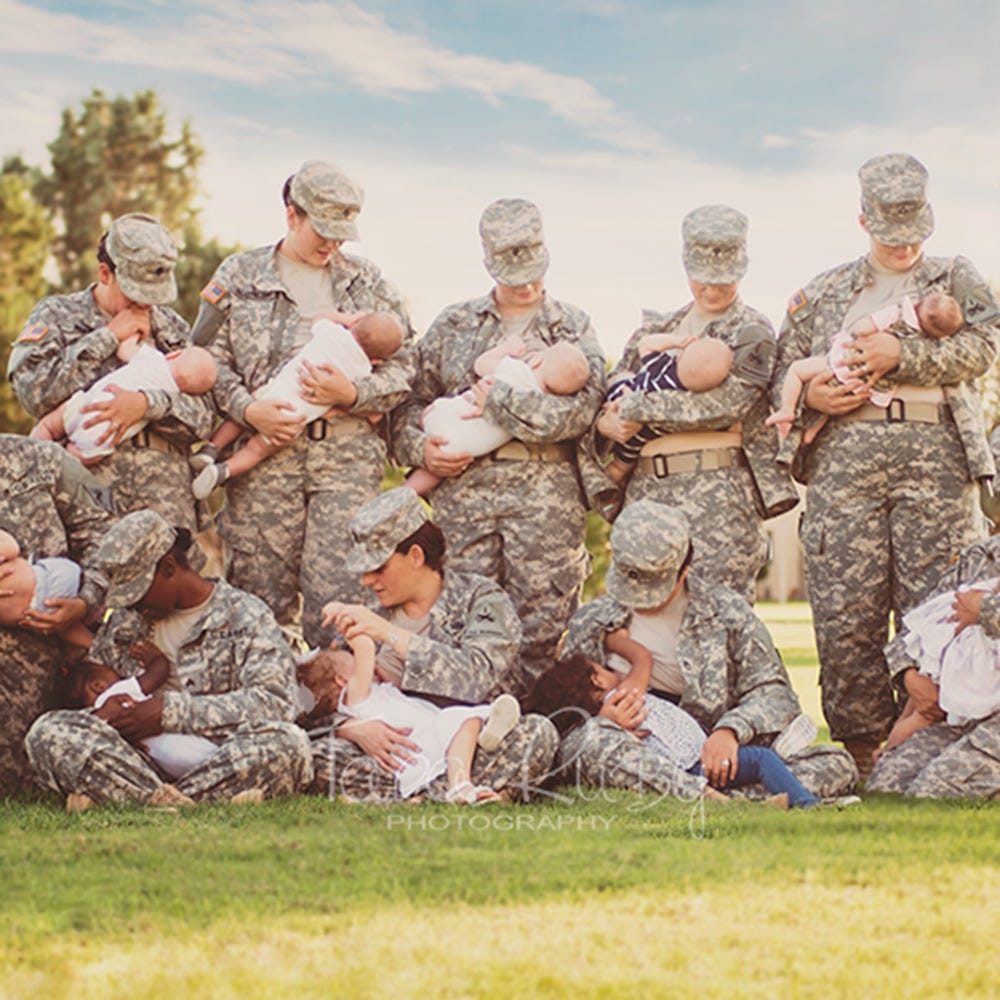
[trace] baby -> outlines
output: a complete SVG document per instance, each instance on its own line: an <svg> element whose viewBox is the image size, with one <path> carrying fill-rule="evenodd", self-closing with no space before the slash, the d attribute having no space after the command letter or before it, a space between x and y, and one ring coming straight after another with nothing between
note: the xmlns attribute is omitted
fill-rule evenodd
<svg viewBox="0 0 1000 1000"><path fill-rule="evenodd" d="M50 599L78 596L81 574L79 566L69 559L58 557L39 559L33 562L21 556L19 545L12 535L0 528L0 626L18 626L28 610L45 612L49 610L46 603ZM76 622L60 632L61 638L73 645L86 649L90 647L93 635L81 622Z"/></svg>
<svg viewBox="0 0 1000 1000"><path fill-rule="evenodd" d="M843 330L833 337L828 353L798 360L791 364L782 383L780 408L770 415L764 424L777 427L782 441L788 437L803 388L816 376L826 374L844 383L858 377L853 371L850 341L894 328L902 332L919 332L933 339L944 339L955 334L964 322L961 306L954 297L941 293L931 293L915 305L908 296L899 303L887 306L858 321L850 331ZM872 404L884 408L888 406L895 393L891 387L873 388L869 400ZM810 444L829 419L824 416L804 431L803 443Z"/></svg>
<svg viewBox="0 0 1000 1000"><path fill-rule="evenodd" d="M78 391L41 419L31 432L32 437L53 441L67 440L67 450L85 465L93 465L114 450L108 422L96 418L83 410L91 404L113 400L113 394L107 390L111 386L130 391L157 390L202 395L215 385L216 373L215 361L205 349L192 346L165 355L148 343L133 337L119 343L117 357L124 362L122 367L98 379L88 389ZM126 431L122 440L127 440L140 432L149 421L143 419L131 425Z"/></svg>
<svg viewBox="0 0 1000 1000"><path fill-rule="evenodd" d="M255 393L255 399L280 401L290 405L288 415L306 418L307 422L323 417L331 407L311 402L302 397L298 381L303 364L335 366L352 382L372 372L372 366L390 357L401 347L404 331L394 314L387 312L369 312L358 314L333 313L314 319L311 338L276 374ZM233 477L246 473L281 449L262 434L255 434L225 462L217 462L221 450L235 441L244 431L243 424L228 418L216 430L209 444L201 448L191 461L192 468L198 473L191 485L195 498L206 499L213 490Z"/></svg>
<svg viewBox="0 0 1000 1000"><path fill-rule="evenodd" d="M645 647L628 636L627 630L621 629L607 635L607 649L624 657L631 666L630 673L623 675L579 654L560 661L539 677L530 699L529 710L549 716L562 736L591 717L599 715L604 704L620 687L630 687L647 692L653 657ZM678 768L698 776L703 774L700 757L706 735L697 721L688 713L668 700L646 693L643 704L645 714L635 735L647 734L648 745ZM748 745L739 747L736 770L718 792L706 785L705 797L728 801L723 791L760 783L771 793L768 803L781 808L808 808L818 804L818 799L796 779L778 754L769 747Z"/></svg>
<svg viewBox="0 0 1000 1000"><path fill-rule="evenodd" d="M908 699L883 748L875 753L875 760L882 753L899 745L919 730L946 719L949 725L960 725L989 716L1000 708L1000 641L987 636L981 625L975 624L958 631L953 613L955 592L948 591L932 597L905 614L903 620L905 631L900 637L907 654L918 664L919 672L939 686L937 704L919 711L912 699ZM959 590L1000 594L1000 577L962 585Z"/></svg>
<svg viewBox="0 0 1000 1000"><path fill-rule="evenodd" d="M305 688L308 719L317 719L337 711L358 719L379 719L394 727L412 729L410 737L420 748L396 775L400 797L407 798L426 788L437 776L447 773L446 802L477 805L501 798L490 786L475 786L471 780L472 761L477 745L488 751L495 750L520 719L520 705L510 694L502 694L489 705L439 707L420 698L406 695L391 683L375 681L375 644L367 635L353 638L353 651L327 649L300 661L296 669L301 689ZM334 603L324 608L325 624L333 620L329 610L343 607Z"/></svg>
<svg viewBox="0 0 1000 1000"><path fill-rule="evenodd" d="M123 679L111 667L88 660L68 669L65 681L62 700L67 708L92 707L98 715L105 704L113 697L121 697L128 703L145 701L166 682L169 674L169 663L160 650L150 642L144 641L132 646L128 654L143 664L144 673ZM160 768L173 779L180 778L211 756L219 748L212 741L194 734L170 732L148 737L139 744Z"/></svg>
<svg viewBox="0 0 1000 1000"><path fill-rule="evenodd" d="M732 351L724 342L712 337L698 338L667 333L645 335L638 341L638 348L642 362L639 372L616 380L609 388L607 400L613 401L630 392L650 392L668 390L703 392L716 388L728 377L732 367ZM613 458L604 470L618 484L624 480L637 462L643 445L662 435L656 425L645 425L623 444L616 444L613 449Z"/></svg>
<svg viewBox="0 0 1000 1000"><path fill-rule="evenodd" d="M563 341L527 355L524 341L515 334L479 355L474 364L475 373L480 379L491 377L521 390L564 396L574 395L585 386L589 377L589 364L582 350L574 344ZM496 423L481 416L482 406L477 397L477 384L460 394L435 400L422 413L422 428L429 435L448 439L441 449L447 455L470 454L478 457L489 453L510 441L513 436ZM410 473L403 484L423 496L439 484L440 478L426 469L417 468Z"/></svg>

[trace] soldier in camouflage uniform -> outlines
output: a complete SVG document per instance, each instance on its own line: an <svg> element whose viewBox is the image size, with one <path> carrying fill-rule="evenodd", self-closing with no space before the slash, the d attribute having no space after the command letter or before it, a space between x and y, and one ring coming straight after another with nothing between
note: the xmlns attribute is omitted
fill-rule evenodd
<svg viewBox="0 0 1000 1000"><path fill-rule="evenodd" d="M165 354L190 345L188 324L167 306L177 295L173 272L178 255L170 232L149 216L132 214L117 218L99 242L97 282L81 292L44 298L33 310L10 356L9 375L22 406L37 419L122 364L115 354L120 342L138 334ZM164 391L132 392L111 388L115 401L97 405L101 417L110 421L119 436L140 418L149 420L148 426L90 469L102 483L112 487L119 514L150 507L160 512L172 523L197 532L197 508L190 491L189 448L211 430L213 415L209 398Z"/></svg>
<svg viewBox="0 0 1000 1000"><path fill-rule="evenodd" d="M694 301L672 313L643 312L643 324L631 337L609 381L640 369L639 340L648 333L667 333L718 338L733 350L732 371L719 387L705 392L656 391L630 394L606 405L596 424L595 452L606 456L613 440L623 444L646 424L661 434L642 448L640 460L625 489L624 505L646 498L682 509L690 525L695 549L691 575L728 585L752 603L755 597L755 579L767 556L761 521L793 507L798 499L789 475L774 464L776 437L763 423L769 411L768 392L776 355L775 335L767 318L741 301L737 286L747 269L747 217L725 205L705 205L690 212L683 221L684 263ZM606 507L610 480L587 480L592 503L599 510Z"/></svg>
<svg viewBox="0 0 1000 1000"><path fill-rule="evenodd" d="M324 599L361 600L364 594L353 574L343 573L342 559L348 545L347 524L358 507L379 492L386 456L385 440L364 414L385 414L403 400L411 381L412 361L407 344L413 335L402 299L369 261L341 252L342 242L359 238L355 218L361 206L362 191L334 166L309 161L287 182L283 193L288 229L282 242L227 257L202 293L203 303L194 327L194 342L210 348L220 367L214 396L219 412L247 427L247 434L236 443L237 448L256 430L283 448L251 472L228 483L219 529L226 545L229 581L263 598L283 625L295 621L303 597L302 628L308 643L321 641L320 610ZM385 310L396 313L406 334L403 349L354 385L335 369L305 372L301 387L306 401L338 407L340 411L307 424L283 411L284 404L255 400L253 396L310 338L312 317L326 312Z"/></svg>
<svg viewBox="0 0 1000 1000"><path fill-rule="evenodd" d="M739 747L748 744L770 746L801 712L780 657L766 628L743 598L729 588L687 573L692 559L692 539L683 513L647 499L626 506L616 521L611 534L612 559L607 576L607 595L580 608L571 620L562 655L582 654L605 666L608 662L606 636L625 627L632 638L648 647L655 658L649 692L676 702L709 732L700 757L706 778L683 771L630 732L642 699L630 701L628 692L621 688L621 705L609 700L601 714L566 734L560 749L558 774L594 785L691 798L701 795L707 780L719 788L739 767ZM849 754L832 746L810 746L782 752L790 771L816 796L829 799L849 792L858 776ZM661 623L648 633L659 636L659 646L647 636L648 623L656 618Z"/></svg>
<svg viewBox="0 0 1000 1000"><path fill-rule="evenodd" d="M444 309L417 345L416 375L412 394L394 416L394 453L399 464L427 468L443 480L429 495L436 521L447 536L452 568L481 574L498 582L511 597L524 628L524 642L515 693L523 695L552 658L560 634L577 603L589 560L584 546L585 514L574 463L576 440L587 431L605 392L605 361L588 317L574 306L552 300L544 293L544 276L549 263L538 207L521 199L501 199L485 208L480 224L486 268L497 284L490 294ZM442 454L443 439L425 435L420 424L421 411L437 397L454 395L478 381L473 365L478 356L512 334L521 335L529 352L565 341L579 346L588 360L591 375L583 389L573 395L559 396L521 390L497 380L488 388L482 415L510 433L514 440L482 457Z"/></svg>
<svg viewBox="0 0 1000 1000"><path fill-rule="evenodd" d="M478 575L444 568L444 537L429 520L416 494L401 486L364 505L350 524L354 543L348 566L361 574L388 612L386 618L359 604L330 608L348 641L359 632L369 635L377 644L376 663L382 672L407 692L441 705L486 703L502 693L513 693L522 632L510 600L496 583ZM379 721L341 725L345 718L337 715L332 723L341 739L320 731L314 735L315 788L352 799L391 800L397 792L391 768L415 746L403 734ZM553 724L539 715L524 717L495 751L476 749L471 780L524 799L547 775L559 741ZM431 794L443 798L445 776L430 785Z"/></svg>
<svg viewBox="0 0 1000 1000"><path fill-rule="evenodd" d="M859 379L845 384L813 379L800 401L799 431L821 413L833 416L810 446L798 448L794 472L809 487L801 533L820 664L824 712L833 738L844 741L865 773L871 766L871 753L891 728L896 709L883 653L891 613L898 617L925 598L952 558L985 532L976 483L992 476L995 468L983 432L980 400L974 381L994 363L1000 336L1000 312L987 285L967 259L925 257L921 245L933 230L933 216L926 198L927 170L910 155L888 154L868 160L860 169L862 212L860 220L871 241L867 255L818 276L792 298L782 329L775 383L780 388L789 365L798 359L826 352L833 336L879 306L940 291L957 298L966 322L954 336L938 341L920 336L900 337L885 331L865 339L855 357ZM887 410L867 403L868 387L887 374L897 385L896 396Z"/></svg>
<svg viewBox="0 0 1000 1000"><path fill-rule="evenodd" d="M96 550L111 521L106 490L78 461L56 445L2 433L0 437L0 526L17 538L23 553L36 557L70 557L82 567L81 589L77 598L53 599L50 613L30 612L28 627L0 627L0 798L21 793L32 785L31 772L23 750L23 739L31 723L50 705L57 671L66 649L54 634L72 621L80 621L101 604L107 585L95 562ZM4 566L0 565L0 589L3 585Z"/></svg>
<svg viewBox="0 0 1000 1000"><path fill-rule="evenodd" d="M86 796L92 803L119 802L177 803L228 800L247 792L266 797L296 792L313 777L308 739L295 724L295 682L292 655L273 617L261 601L220 581L205 580L187 565L185 551L190 542L151 510L129 514L109 530L96 556L109 581L107 604L117 609L136 608L142 615L115 610L99 634L89 655L126 676L141 672L143 666L128 653L138 639L152 640L171 662L167 685L144 702L133 702L126 696L113 697L101 710L53 711L36 720L25 741L29 759L41 783L64 795ZM219 744L217 751L170 786L149 759L134 743L161 732L194 733Z"/></svg>
<svg viewBox="0 0 1000 1000"><path fill-rule="evenodd" d="M920 730L880 757L866 787L868 791L893 792L916 796L950 798L961 797L1000 798L1000 711L960 726L942 722ZM1000 536L994 536L967 547L934 588L934 595L952 591L956 598L956 624L979 625L990 639L1000 641L1000 594L973 591L957 594L960 585L1000 576ZM936 684L920 674L916 663L906 653L903 633L892 640L885 651L893 681L915 700L937 703Z"/></svg>

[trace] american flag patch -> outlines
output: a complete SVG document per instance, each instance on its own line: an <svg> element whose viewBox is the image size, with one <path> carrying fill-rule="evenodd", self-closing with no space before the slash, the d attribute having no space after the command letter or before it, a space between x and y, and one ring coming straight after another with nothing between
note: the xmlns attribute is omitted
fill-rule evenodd
<svg viewBox="0 0 1000 1000"><path fill-rule="evenodd" d="M33 325L24 329L18 339L16 343L25 343L36 342L42 339L47 333L49 328L44 325Z"/></svg>
<svg viewBox="0 0 1000 1000"><path fill-rule="evenodd" d="M210 281L201 292L201 297L213 306L218 304L228 291L220 284L214 281Z"/></svg>
<svg viewBox="0 0 1000 1000"><path fill-rule="evenodd" d="M803 290L799 289L791 298L788 305L788 315L792 316L807 304L807 299Z"/></svg>

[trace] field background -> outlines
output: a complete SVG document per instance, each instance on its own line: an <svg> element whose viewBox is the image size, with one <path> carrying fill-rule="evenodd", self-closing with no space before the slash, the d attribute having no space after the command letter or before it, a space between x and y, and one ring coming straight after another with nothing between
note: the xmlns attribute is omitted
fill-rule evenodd
<svg viewBox="0 0 1000 1000"><path fill-rule="evenodd" d="M877 796L852 809L785 814L754 803L711 807L583 789L531 807L355 806L306 797L251 807L218 806L172 814L137 808L96 810L68 817L55 802L0 805L0 996L7 997L349 997L997 997L1000 993L996 956L1000 929L1000 808L997 804L906 801ZM804 607L762 607L809 712L817 713L811 637Z"/></svg>

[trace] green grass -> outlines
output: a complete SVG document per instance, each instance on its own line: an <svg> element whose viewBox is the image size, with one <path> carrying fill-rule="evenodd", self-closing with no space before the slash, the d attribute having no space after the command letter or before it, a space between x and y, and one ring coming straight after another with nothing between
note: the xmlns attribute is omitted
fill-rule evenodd
<svg viewBox="0 0 1000 1000"><path fill-rule="evenodd" d="M874 799L852 810L786 814L750 802L704 808L674 801L584 790L561 802L476 809L430 805L380 808L301 798L244 808L216 806L168 815L139 808L95 810L70 817L54 802L0 805L0 997L321 997L430 996L453 997L997 997L996 942L1000 934L1000 805ZM800 608L763 608L764 616L804 650L809 646L808 622Z"/></svg>

